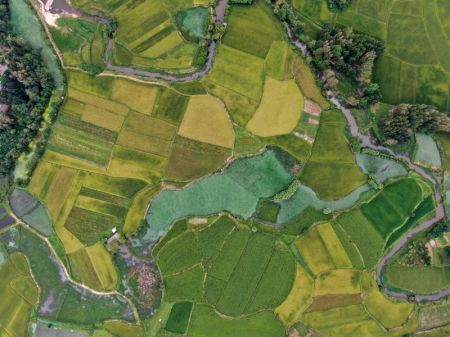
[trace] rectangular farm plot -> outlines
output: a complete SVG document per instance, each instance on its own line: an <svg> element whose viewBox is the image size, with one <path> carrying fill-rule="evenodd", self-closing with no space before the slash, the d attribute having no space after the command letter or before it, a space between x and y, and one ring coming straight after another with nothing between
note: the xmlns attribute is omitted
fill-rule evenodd
<svg viewBox="0 0 450 337"><path fill-rule="evenodd" d="M100 97L96 95L84 92L73 88L69 86L68 94L70 98L76 100L80 102L84 105L91 105L117 114L122 116L126 116L130 108L123 104L116 102L112 100Z"/></svg>
<svg viewBox="0 0 450 337"><path fill-rule="evenodd" d="M71 91L74 89L85 94L89 93L95 97L100 96L98 97L109 98L111 93L114 77L104 76L94 76L82 71L74 70L68 70L69 84L69 88L68 92L70 97L74 98L78 97ZM107 102L107 100L99 100L99 102Z"/></svg>
<svg viewBox="0 0 450 337"><path fill-rule="evenodd" d="M28 327L29 320L32 310L36 307L39 294L38 289L31 275L28 264L23 255L18 253L9 257L2 265L0 269L1 280L0 283L0 289L2 293L2 300L0 304L0 311L2 314L0 320L0 331L2 336L26 336ZM17 266L22 264L26 269Z"/></svg>
<svg viewBox="0 0 450 337"><path fill-rule="evenodd" d="M87 247L86 250L89 257L92 262L95 272L98 276L101 283L103 289L108 290L116 289L115 288L117 284L118 277L112 257L103 244L99 242L94 245Z"/></svg>
<svg viewBox="0 0 450 337"><path fill-rule="evenodd" d="M106 166L109 161L113 145L112 144L79 130L59 124L54 124L53 131L49 141L48 149L67 156L73 157L77 159L86 161L97 166Z"/></svg>
<svg viewBox="0 0 450 337"><path fill-rule="evenodd" d="M315 296L346 294L345 295L355 294L359 294L361 290L360 285L361 275L359 271L352 269L336 269L320 274L316 280L315 289Z"/></svg>
<svg viewBox="0 0 450 337"><path fill-rule="evenodd" d="M52 218L52 219L56 220L63 205L69 190L71 187L73 181L78 173L76 170L68 168L61 167L58 172L51 184L47 193L44 199L47 208Z"/></svg>
<svg viewBox="0 0 450 337"><path fill-rule="evenodd" d="M345 250L334 229L330 223L328 223L317 226L317 230L318 230L323 241L329 253L335 264L336 268L349 268L353 266Z"/></svg>
<svg viewBox="0 0 450 337"><path fill-rule="evenodd" d="M158 41L155 41L155 44L150 46L151 47L138 54L143 57L153 58L157 58L175 48L180 45L184 43L184 41L181 35L178 31L174 30L172 32Z"/></svg>
<svg viewBox="0 0 450 337"><path fill-rule="evenodd" d="M166 140L172 140L175 135L177 130L176 126L162 120L131 111L126 121L124 126L124 130L129 130L134 132L148 135Z"/></svg>
<svg viewBox="0 0 450 337"><path fill-rule="evenodd" d="M364 262L366 268L371 268L376 264L382 253L385 242L383 238L380 234L369 221L360 210L356 210L346 213L345 213L338 218L339 223L350 236L352 240L356 245L362 255Z"/></svg>
<svg viewBox="0 0 450 337"><path fill-rule="evenodd" d="M28 186L29 191L35 196L40 199L44 198L48 191L49 187L58 171L58 167L48 162L41 160L35 170L34 170L32 178Z"/></svg>
<svg viewBox="0 0 450 337"><path fill-rule="evenodd" d="M264 1L258 1L252 6L236 6L229 17L228 22L227 34L224 36L223 43L237 49L254 55L258 57L265 58L270 48L273 41L284 39L284 33L279 23L271 13L270 9Z"/></svg>
<svg viewBox="0 0 450 337"><path fill-rule="evenodd" d="M274 41L271 45L270 49L265 59L265 70L267 71L268 75L278 80L286 80L292 78L291 66L292 54L289 45L286 41Z"/></svg>
<svg viewBox="0 0 450 337"><path fill-rule="evenodd" d="M119 134L118 144L126 147L130 147L141 151L161 156L168 157L171 149L171 141L161 139L130 131L131 130L124 130Z"/></svg>
<svg viewBox="0 0 450 337"><path fill-rule="evenodd" d="M75 276L79 278L82 283L96 290L103 290L99 277L95 271L93 264L87 252L86 248L83 248L68 255L69 260L71 269Z"/></svg>
<svg viewBox="0 0 450 337"><path fill-rule="evenodd" d="M123 220L114 216L99 213L77 207L73 207L64 226L83 243L88 244L93 244L105 237L110 236L112 227L121 227Z"/></svg>
<svg viewBox="0 0 450 337"><path fill-rule="evenodd" d="M262 93L263 85L263 78L264 60L254 56L222 44L219 48L213 68L208 76L209 80L224 87L235 91L240 94L248 97L259 102Z"/></svg>
<svg viewBox="0 0 450 337"><path fill-rule="evenodd" d="M246 311L249 312L255 312L261 309L275 307L281 304L283 300L287 298L291 291L295 281L297 264L288 248L276 242L277 247L272 255L270 260L254 292L253 297L247 306ZM289 280L286 282L279 282L282 280Z"/></svg>
<svg viewBox="0 0 450 337"><path fill-rule="evenodd" d="M301 254L304 259L310 268L315 274L319 274L324 271L336 268L333 260L329 253L327 248L319 232L315 226L305 234L300 237L295 243Z"/></svg>
<svg viewBox="0 0 450 337"><path fill-rule="evenodd" d="M200 177L219 169L231 154L231 150L227 148L222 147L200 142L179 136L177 136L172 145L171 151L165 172L165 178L177 180L189 180Z"/></svg>
<svg viewBox="0 0 450 337"><path fill-rule="evenodd" d="M128 80L122 79L116 79L113 85L113 89L111 97L114 100L125 104L133 110L146 114L151 114L158 92L158 87L139 83Z"/></svg>
<svg viewBox="0 0 450 337"><path fill-rule="evenodd" d="M170 123L178 125L181 121L187 106L190 99L190 96L183 95L173 90L163 86L159 88L152 113L152 116L166 121Z"/></svg>
<svg viewBox="0 0 450 337"><path fill-rule="evenodd" d="M99 213L110 215L120 218L124 218L126 214L127 209L105 201L94 198L83 196L78 196L78 197L75 203L75 206L89 210Z"/></svg>
<svg viewBox="0 0 450 337"><path fill-rule="evenodd" d="M362 205L361 209L366 218L371 222L382 236L386 238L397 228L401 226L412 213L422 199L422 192L421 188L414 179L402 179L386 186L384 190L368 203Z"/></svg>
<svg viewBox="0 0 450 337"><path fill-rule="evenodd" d="M127 5L119 7L119 8L113 12L118 19L121 29L118 30L118 39L122 40L127 43L131 43L140 37L146 32L156 27L168 19L168 15L163 7L161 2L157 1L143 1L131 8Z"/></svg>
<svg viewBox="0 0 450 337"><path fill-rule="evenodd" d="M223 292L221 297L217 304L218 309L225 314L233 316L238 316L244 313L259 282L268 264L273 253L273 239L268 236L259 234L256 234L251 236L244 251L243 252L229 279L226 287Z"/></svg>
<svg viewBox="0 0 450 337"><path fill-rule="evenodd" d="M114 148L111 161L108 169L108 173L117 177L123 177L125 176L143 180L152 183L161 176L166 162L165 158L160 156L137 150L127 147L116 145Z"/></svg>
<svg viewBox="0 0 450 337"><path fill-rule="evenodd" d="M322 311L318 311L309 313L305 313L302 319L303 321L317 329L321 329L330 328L332 329L342 325L356 322L360 323L365 320L370 319L366 311L362 305L349 305L351 306L339 307ZM340 335L333 335L333 337L336 337ZM360 335L356 335L359 337Z"/></svg>
<svg viewBox="0 0 450 337"><path fill-rule="evenodd" d="M65 113L79 117L80 117L84 108L85 104L77 100L70 97L66 100L66 101L63 108Z"/></svg>
<svg viewBox="0 0 450 337"><path fill-rule="evenodd" d="M190 99L179 130L179 134L185 137L210 144L227 148L234 148L235 137L233 126L223 103L215 97L209 96L193 96Z"/></svg>
<svg viewBox="0 0 450 337"><path fill-rule="evenodd" d="M87 173L84 177L83 186L97 191L97 195L92 195L82 194L84 195L93 197L122 206L126 206L128 202L124 199L130 199L139 191L146 186L146 182L128 177L124 178L116 178L103 174Z"/></svg>
<svg viewBox="0 0 450 337"><path fill-rule="evenodd" d="M147 32L129 44L129 48L136 53L143 50L149 46L153 44L156 36L163 34L167 35L166 30L173 30L172 21L168 19Z"/></svg>
<svg viewBox="0 0 450 337"><path fill-rule="evenodd" d="M132 112L127 119L123 128L119 136L117 144L120 145L142 151L166 157L169 155L173 138L175 137L176 127L164 121L138 113Z"/></svg>
<svg viewBox="0 0 450 337"><path fill-rule="evenodd" d="M101 108L96 107L94 106L86 105L83 110L81 119L84 121L98 126L112 131L118 132L121 128L125 118L122 116Z"/></svg>
<svg viewBox="0 0 450 337"><path fill-rule="evenodd" d="M244 251L251 234L250 230L244 229L234 228L236 229L229 235L224 244L219 254L213 264L213 266L209 271L208 269L208 274L224 281L228 281L235 267Z"/></svg>

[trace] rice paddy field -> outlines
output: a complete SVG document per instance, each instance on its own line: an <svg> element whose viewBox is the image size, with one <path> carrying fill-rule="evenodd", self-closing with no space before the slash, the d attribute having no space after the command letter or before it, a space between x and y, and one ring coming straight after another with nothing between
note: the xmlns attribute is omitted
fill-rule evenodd
<svg viewBox="0 0 450 337"><path fill-rule="evenodd" d="M300 10L306 21L306 33L312 37L316 36L321 23L333 23L340 26L352 27L356 31L370 35L381 40L385 43L385 50L381 58L377 63L374 70L374 79L381 87L384 102L391 104L397 104L402 102L433 104L442 111L450 111L449 89L450 57L448 20L450 4L444 0L422 1L424 0L410 1L395 0L383 1L360 0L352 2L348 10L336 14L329 11L326 4L326 0L296 0L292 2L296 9Z"/></svg>
<svg viewBox="0 0 450 337"><path fill-rule="evenodd" d="M328 200L335 200L344 197L360 186L366 183L367 178L356 164L355 158L344 135L344 131L346 124L344 116L337 110L331 110L323 113L320 127L313 147L311 156L305 166L300 176L300 181L314 190L321 199Z"/></svg>
<svg viewBox="0 0 450 337"><path fill-rule="evenodd" d="M416 137L416 145L415 160L420 163L424 165L430 166L436 168L441 168L441 159L438 147L435 141L430 135L418 134Z"/></svg>
<svg viewBox="0 0 450 337"><path fill-rule="evenodd" d="M435 214L436 202L431 186L401 162L374 151L355 151L350 144L345 116L329 102L306 58L293 49L281 24L266 1L257 0L251 5L232 4L226 13L226 32L218 43L211 70L197 81L167 82L105 71L104 54L108 38L106 25L86 17L61 17L47 28L63 59L67 88L64 103L53 126L46 149L27 185L1 192L0 227L0 336L8 337L179 337L404 337L429 329L444 336L449 319L449 301L425 304L391 298L377 284L375 270L382 256L410 230ZM323 22L354 26L356 30L370 33L386 42L386 52L375 69L375 77L381 82L387 104L402 101L433 103L448 109L448 72L445 51L443 20L447 4L439 0L390 0L382 1L354 0L347 12L332 13L324 0L292 0L292 4L306 24L305 33L313 37ZM213 11L210 0L104 0L100 1L72 0L72 5L88 14L117 19L117 27L109 57L113 64L160 73L193 71ZM412 268L390 264L386 270L389 286L422 295L449 285L448 269L439 267ZM448 168L448 135L440 133L433 136L419 135L413 160L428 169ZM24 25L17 14L30 9L13 0L17 30ZM91 67L103 72L96 76L82 70Z"/></svg>
<svg viewBox="0 0 450 337"><path fill-rule="evenodd" d="M156 1L135 1L131 0L123 2L109 1L94 2L82 0L75 0L72 5L92 15L105 15L109 17L113 16L117 19L118 27L111 53L112 62L116 65L123 66L130 66L141 69L184 71L195 67L195 61L199 47L199 41L204 40L206 36L206 31L210 14L207 2L201 3L194 1L172 1L168 0ZM84 45L78 43L80 48L68 52L75 52L75 59L83 59L87 56L94 65L101 66L102 59L97 57L97 51L103 53L105 36L101 30L92 34L91 40L85 38ZM58 35L64 34L64 25L60 25ZM65 40L63 44L67 47L69 41ZM73 33L70 39L76 39ZM78 36L78 42L84 40ZM76 49L74 41L72 49Z"/></svg>

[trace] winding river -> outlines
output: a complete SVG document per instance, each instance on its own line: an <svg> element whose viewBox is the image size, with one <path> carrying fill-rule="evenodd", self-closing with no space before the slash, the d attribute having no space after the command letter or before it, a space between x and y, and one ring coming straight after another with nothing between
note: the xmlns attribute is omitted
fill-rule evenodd
<svg viewBox="0 0 450 337"><path fill-rule="evenodd" d="M390 296L395 298L406 299L410 298L410 293L406 291L396 291L388 289L383 283L382 276L383 271L388 261L415 235L430 228L445 217L442 194L438 183L434 177L429 174L422 168L414 164L408 156L398 154L388 148L376 144L374 139L370 135L361 133L355 119L348 108L344 107L337 97L332 91L328 90L327 97L336 107L342 111L348 122L352 136L358 139L363 147L379 151L384 151L403 162L411 169L432 183L435 191L435 199L437 204L435 216L431 219L424 221L420 224L409 231L395 243L387 253L382 258L377 266L376 271L377 282L384 292ZM207 62L203 68L189 74L179 75L145 71L132 68L112 65L109 59L109 53L113 45L113 39L109 39L105 53L105 61L108 69L126 74L140 76L148 78L179 82L184 82L193 81L206 75L212 67L217 47L217 42L212 40L209 47L209 52ZM71 7L67 0L43 0L46 6L46 10L53 14L65 14L80 16L87 16L85 14ZM419 302L428 301L437 301L450 295L450 288L428 295L415 295L414 300ZM309 56L310 52L308 46L294 35L289 27L287 33L290 39L302 53L305 56ZM229 0L219 0L215 9L216 19L217 22L224 22L226 10ZM109 23L103 18L90 16L89 18L104 23Z"/></svg>

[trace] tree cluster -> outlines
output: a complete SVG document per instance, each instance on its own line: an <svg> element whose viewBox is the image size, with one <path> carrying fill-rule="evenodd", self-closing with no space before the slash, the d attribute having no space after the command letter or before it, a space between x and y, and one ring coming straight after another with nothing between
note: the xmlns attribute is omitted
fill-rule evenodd
<svg viewBox="0 0 450 337"><path fill-rule="evenodd" d="M402 266L406 267L423 266L429 266L431 263L431 259L429 255L428 250L425 244L422 240L412 241L414 242L409 243L405 250L401 255L397 263Z"/></svg>
<svg viewBox="0 0 450 337"><path fill-rule="evenodd" d="M328 6L331 11L343 11L347 9L350 5L352 1L353 0L328 0Z"/></svg>
<svg viewBox="0 0 450 337"><path fill-rule="evenodd" d="M441 237L441 236L449 231L450 231L450 223L447 221L442 221L435 225L432 230L428 233L428 237L431 239L435 239Z"/></svg>
<svg viewBox="0 0 450 337"><path fill-rule="evenodd" d="M392 143L404 143L409 141L414 137L415 132L419 132L428 134L437 131L440 127L445 127L446 122L448 125L448 117L442 114L433 106L421 104L400 104L391 109L388 115L380 120L380 129L386 141ZM442 126L440 124L442 119Z"/></svg>
<svg viewBox="0 0 450 337"><path fill-rule="evenodd" d="M358 83L359 87L357 95L348 100L349 105L361 108L365 108L377 102L382 98L378 84L371 82L373 66L376 59L384 50L382 42L363 34L354 33L351 28L342 29L337 27L332 27L325 24L317 40L311 43L314 65L323 73L327 86L333 88L337 86L338 81L337 74L338 74Z"/></svg>
<svg viewBox="0 0 450 337"><path fill-rule="evenodd" d="M3 59L6 66L6 70L1 78L0 103L11 108L0 113L0 174L7 174L11 172L18 158L22 152L27 151L30 141L36 136L43 121L43 113L48 105L54 86L54 82L42 62L40 55L32 50L24 40L12 33L9 24L9 9L7 0L0 0L0 50L3 55Z"/></svg>
<svg viewBox="0 0 450 337"><path fill-rule="evenodd" d="M266 0L266 2L272 6L274 13L278 18L279 20L288 24L292 31L296 36L300 36L304 30L304 25L301 21L298 15L295 11L289 1L283 0Z"/></svg>

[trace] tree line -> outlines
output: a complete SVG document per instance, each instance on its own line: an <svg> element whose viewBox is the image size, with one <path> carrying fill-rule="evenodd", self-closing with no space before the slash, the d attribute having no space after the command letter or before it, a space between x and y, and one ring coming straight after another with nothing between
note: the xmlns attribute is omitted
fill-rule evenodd
<svg viewBox="0 0 450 337"><path fill-rule="evenodd" d="M11 107L0 111L0 174L8 174L12 172L21 153L28 151L28 146L31 141L38 133L43 121L43 114L49 103L50 98L55 85L53 80L43 63L40 54L33 50L24 39L14 34L10 25L10 13L8 0L0 0L0 55L6 68L1 78L0 104Z"/></svg>

